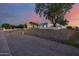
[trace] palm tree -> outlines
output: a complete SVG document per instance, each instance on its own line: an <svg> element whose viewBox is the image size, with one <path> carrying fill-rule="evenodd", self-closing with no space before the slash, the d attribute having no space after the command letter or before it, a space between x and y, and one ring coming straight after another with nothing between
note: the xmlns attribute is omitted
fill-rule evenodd
<svg viewBox="0 0 79 59"><path fill-rule="evenodd" d="M74 4L70 3L38 3L34 5L36 6L35 9L36 14L40 14L38 15L43 16L47 19L51 21L54 27L56 27L56 24L59 23L60 25L64 25L62 23L63 21L65 25L65 21L67 25L66 19L64 19L64 17L65 13L69 11L69 10L72 6ZM62 16L62 22L60 19Z"/></svg>

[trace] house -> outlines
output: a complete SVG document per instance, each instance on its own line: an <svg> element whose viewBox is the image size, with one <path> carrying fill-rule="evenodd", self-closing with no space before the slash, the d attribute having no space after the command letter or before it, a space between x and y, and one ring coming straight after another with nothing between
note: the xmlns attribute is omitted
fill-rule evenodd
<svg viewBox="0 0 79 59"><path fill-rule="evenodd" d="M41 23L29 22L28 27L29 28L46 28L48 25L48 23Z"/></svg>
<svg viewBox="0 0 79 59"><path fill-rule="evenodd" d="M54 28L52 23L43 22L43 23L30 22L29 21L28 28L33 28L46 29L55 29L56 30L61 29L65 29L67 27L57 24L56 28L55 26Z"/></svg>
<svg viewBox="0 0 79 59"><path fill-rule="evenodd" d="M42 28L47 28L48 27L48 23L40 23L39 26L40 30Z"/></svg>
<svg viewBox="0 0 79 59"><path fill-rule="evenodd" d="M53 27L53 24L48 24L48 28L46 29L55 29L56 30L61 29L65 29L66 27L67 26L63 26L59 24L56 25L56 27Z"/></svg>

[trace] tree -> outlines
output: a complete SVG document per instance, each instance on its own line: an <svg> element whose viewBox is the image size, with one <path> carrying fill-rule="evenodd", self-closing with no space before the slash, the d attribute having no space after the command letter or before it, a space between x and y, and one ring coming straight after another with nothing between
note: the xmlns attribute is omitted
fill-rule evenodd
<svg viewBox="0 0 79 59"><path fill-rule="evenodd" d="M68 24L68 20L64 19L63 17L59 17L57 21L58 24L63 25L63 26Z"/></svg>
<svg viewBox="0 0 79 59"><path fill-rule="evenodd" d="M20 24L16 26L14 27L16 28L27 28L27 24Z"/></svg>
<svg viewBox="0 0 79 59"><path fill-rule="evenodd" d="M24 25L20 24L15 27L17 28L24 28Z"/></svg>
<svg viewBox="0 0 79 59"><path fill-rule="evenodd" d="M14 27L10 24L5 23L4 25L3 23L1 27L7 29L12 29Z"/></svg>
<svg viewBox="0 0 79 59"><path fill-rule="evenodd" d="M25 24L13 25L6 23L5 23L1 25L2 28L9 29L20 28L27 28L27 25Z"/></svg>
<svg viewBox="0 0 79 59"><path fill-rule="evenodd" d="M67 11L69 11L69 10L72 6L74 4L70 3L38 3L34 5L36 6L35 9L36 14L40 14L38 15L43 16L47 19L51 21L54 27L56 27L57 23L61 25L64 25L62 24L66 25L67 23L65 18L64 20L64 16ZM62 21L61 19L62 17ZM63 22L64 22L64 23L63 24ZM66 23L65 24L65 22L66 22Z"/></svg>
<svg viewBox="0 0 79 59"><path fill-rule="evenodd" d="M24 24L24 28L27 28L27 24Z"/></svg>

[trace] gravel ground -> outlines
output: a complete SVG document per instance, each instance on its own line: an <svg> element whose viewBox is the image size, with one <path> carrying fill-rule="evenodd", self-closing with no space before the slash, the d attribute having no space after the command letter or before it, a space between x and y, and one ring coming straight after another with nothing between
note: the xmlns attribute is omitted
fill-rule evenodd
<svg viewBox="0 0 79 59"><path fill-rule="evenodd" d="M79 56L79 49L71 46L66 45L52 41L44 39L43 39L36 37L27 35L23 35L25 34L20 31L15 31L13 32L6 32L5 31L4 36L7 41L7 42L11 55L16 56Z"/></svg>

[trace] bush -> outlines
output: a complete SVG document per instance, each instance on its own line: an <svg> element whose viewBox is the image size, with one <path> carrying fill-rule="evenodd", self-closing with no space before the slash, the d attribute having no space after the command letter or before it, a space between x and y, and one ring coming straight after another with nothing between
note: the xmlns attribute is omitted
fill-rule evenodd
<svg viewBox="0 0 79 59"><path fill-rule="evenodd" d="M69 29L73 29L73 27L72 26L68 26L65 28Z"/></svg>
<svg viewBox="0 0 79 59"><path fill-rule="evenodd" d="M1 27L7 29L12 29L14 27L10 24L5 23L4 25L3 23Z"/></svg>
<svg viewBox="0 0 79 59"><path fill-rule="evenodd" d="M79 31L79 27L75 26L74 29L74 30Z"/></svg>

